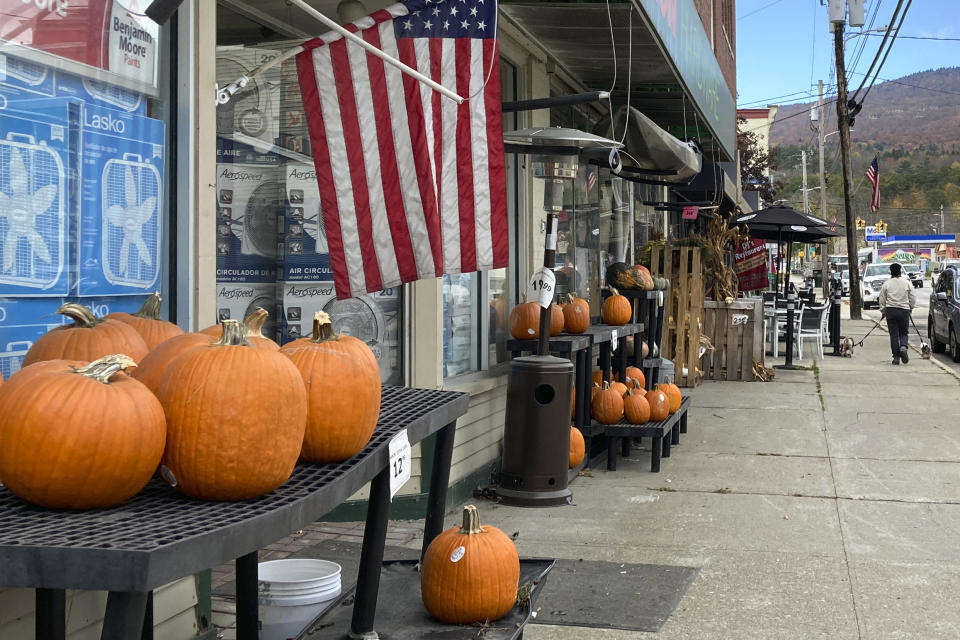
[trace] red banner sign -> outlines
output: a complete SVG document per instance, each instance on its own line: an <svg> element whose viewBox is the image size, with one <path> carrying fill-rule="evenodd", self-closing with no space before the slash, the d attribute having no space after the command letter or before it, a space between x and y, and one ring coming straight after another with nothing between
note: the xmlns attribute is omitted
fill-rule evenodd
<svg viewBox="0 0 960 640"><path fill-rule="evenodd" d="M682 212L682 219L689 220L693 220L697 219L699 210L698 206L684 206Z"/></svg>
<svg viewBox="0 0 960 640"><path fill-rule="evenodd" d="M750 239L741 244L735 253L735 262L734 269L738 278L738 290L743 291L750 291L769 288L769 282L767 272L767 252L764 240Z"/></svg>

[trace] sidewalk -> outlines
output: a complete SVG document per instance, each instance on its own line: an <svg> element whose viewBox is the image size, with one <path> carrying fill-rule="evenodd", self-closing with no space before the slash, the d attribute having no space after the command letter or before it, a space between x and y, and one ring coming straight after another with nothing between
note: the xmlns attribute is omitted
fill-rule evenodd
<svg viewBox="0 0 960 640"><path fill-rule="evenodd" d="M688 431L658 474L651 474L646 451L621 461L615 473L599 467L572 483L575 506L524 510L476 500L483 522L514 534L521 556L650 565L699 570L673 612L656 632L537 624L528 625L525 639L625 639L916 638L960 638L960 615L953 598L960 590L960 392L960 380L913 353L909 365L891 366L886 333L876 330L852 358L813 360L810 348L799 363L812 368L778 372L771 383L707 382L693 390ZM625 606L640 609L654 599L650 583L638 580L609 587L626 595ZM396 522L391 544L418 549L422 523ZM843 333L861 338L873 322L844 320ZM583 585L583 607L603 596L603 585ZM319 525L330 535L357 535L350 525ZM459 522L459 505L449 505L448 527ZM569 574L548 577L545 595L553 580L570 580ZM578 622L571 611L567 623Z"/></svg>

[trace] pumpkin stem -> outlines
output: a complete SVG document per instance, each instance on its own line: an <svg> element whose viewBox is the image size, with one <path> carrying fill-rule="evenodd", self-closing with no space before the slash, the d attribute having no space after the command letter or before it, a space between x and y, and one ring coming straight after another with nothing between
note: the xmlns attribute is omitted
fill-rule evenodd
<svg viewBox="0 0 960 640"><path fill-rule="evenodd" d="M617 289L612 286L608 285L608 289L611 293L612 296L615 296L620 295Z"/></svg>
<svg viewBox="0 0 960 640"><path fill-rule="evenodd" d="M243 322L248 331L248 337L264 337L262 333L262 328L269 316L269 312L261 307L256 307L251 313L247 315Z"/></svg>
<svg viewBox="0 0 960 640"><path fill-rule="evenodd" d="M64 315L72 319L77 326L85 328L91 328L97 325L100 321L91 310L84 306L76 303L64 303L57 311L58 314Z"/></svg>
<svg viewBox="0 0 960 640"><path fill-rule="evenodd" d="M332 328L332 321L328 313L321 311L315 313L313 321L313 331L311 341L316 343L320 343L331 340L336 340L337 337Z"/></svg>
<svg viewBox="0 0 960 640"><path fill-rule="evenodd" d="M213 344L220 346L249 346L248 337L248 328L235 319L222 320L221 327L221 339Z"/></svg>
<svg viewBox="0 0 960 640"><path fill-rule="evenodd" d="M604 381L602 385L602 389L605 390L609 390L610 388L610 382L608 381Z"/></svg>
<svg viewBox="0 0 960 640"><path fill-rule="evenodd" d="M484 533L485 531L480 524L478 509L473 505L466 505L463 509L463 517L462 526L459 533L464 534L471 534Z"/></svg>
<svg viewBox="0 0 960 640"><path fill-rule="evenodd" d="M136 367L137 363L131 357L121 354L113 354L98 359L83 367L73 369L74 372L95 380L104 384L108 384L111 377L119 371L127 369L131 367Z"/></svg>
<svg viewBox="0 0 960 640"><path fill-rule="evenodd" d="M154 320L160 320L160 311L162 299L159 292L154 292L144 303L140 310L131 315L136 317Z"/></svg>

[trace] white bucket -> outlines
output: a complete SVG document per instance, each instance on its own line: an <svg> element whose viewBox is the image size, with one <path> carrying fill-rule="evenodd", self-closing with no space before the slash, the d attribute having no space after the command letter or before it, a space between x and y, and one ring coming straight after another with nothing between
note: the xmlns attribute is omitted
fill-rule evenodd
<svg viewBox="0 0 960 640"><path fill-rule="evenodd" d="M258 568L258 587L259 617L261 624L260 639L265 640L285 640L298 636L304 629L341 591L341 567L337 563L316 559L286 559L259 563Z"/></svg>

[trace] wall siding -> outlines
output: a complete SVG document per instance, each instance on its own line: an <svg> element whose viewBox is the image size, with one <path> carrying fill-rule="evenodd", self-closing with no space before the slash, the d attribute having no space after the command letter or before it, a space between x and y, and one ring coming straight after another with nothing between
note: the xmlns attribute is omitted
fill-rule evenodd
<svg viewBox="0 0 960 640"><path fill-rule="evenodd" d="M458 421L450 477L451 484L469 475L482 466L488 464L501 456L506 400L506 377L498 378L494 387L471 394L470 407L466 415Z"/></svg>

